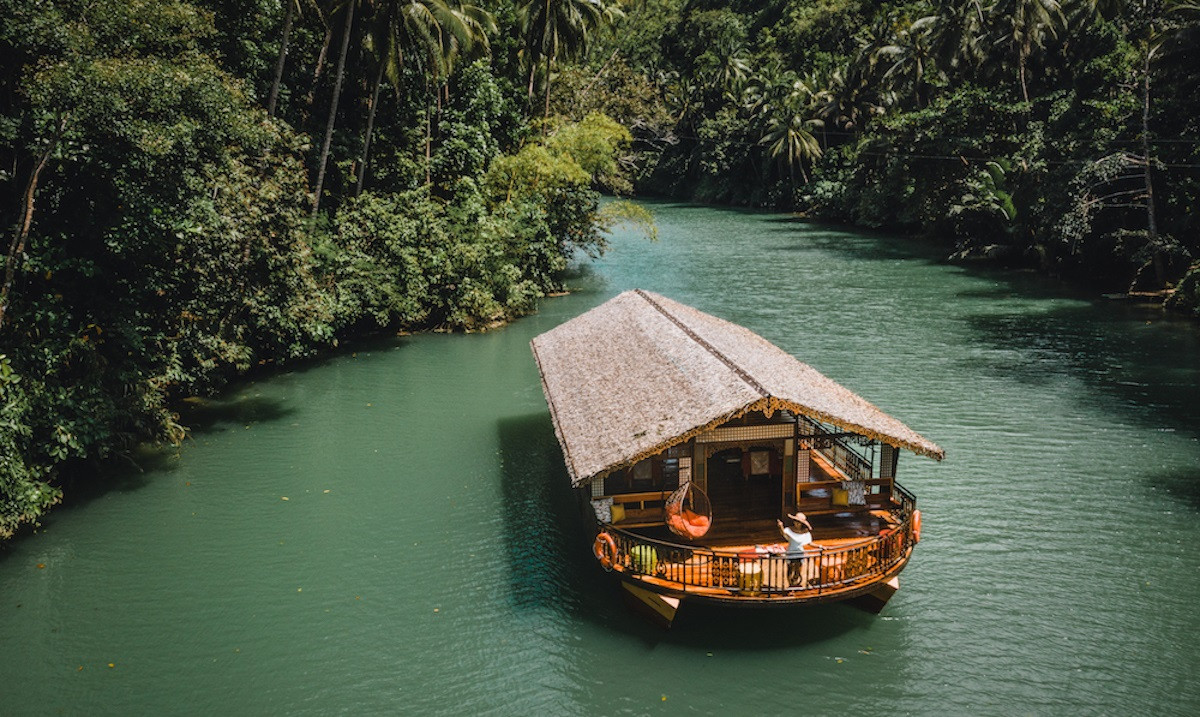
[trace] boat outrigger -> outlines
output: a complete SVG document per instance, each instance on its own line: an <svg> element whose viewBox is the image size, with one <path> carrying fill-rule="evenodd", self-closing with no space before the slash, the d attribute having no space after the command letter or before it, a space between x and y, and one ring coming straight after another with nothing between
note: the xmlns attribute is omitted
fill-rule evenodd
<svg viewBox="0 0 1200 717"><path fill-rule="evenodd" d="M860 397L746 329L649 291L629 291L535 338L531 344L570 480L579 494L598 561L617 576L631 605L668 627L684 600L759 607L847 601L877 613L899 587L898 577L920 538L920 516L914 496L895 481L899 448L942 460L942 449ZM814 540L801 551L785 552L780 520L802 511Z"/></svg>

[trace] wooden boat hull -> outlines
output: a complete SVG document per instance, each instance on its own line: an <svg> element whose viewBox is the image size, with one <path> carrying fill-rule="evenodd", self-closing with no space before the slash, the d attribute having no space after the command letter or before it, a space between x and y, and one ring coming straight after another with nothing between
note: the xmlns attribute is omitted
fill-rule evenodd
<svg viewBox="0 0 1200 717"><path fill-rule="evenodd" d="M780 590L778 579L787 579L780 571L785 567L777 559L764 556L761 563L752 556L746 559L743 554L728 554L722 560L731 561L725 568L745 566L762 568L762 575L753 569L731 583L730 576L710 577L688 583L681 582L668 563L658 564L659 553L648 563L638 559L637 548L622 547L619 560L609 562L608 567L618 581L624 601L636 613L663 627L670 627L683 603L688 602L739 608L794 608L839 602L873 613L879 613L899 589L898 575L907 565L914 544L908 542L905 549L885 571L854 577L847 565L831 561L814 565L809 576L811 589ZM598 522L584 495L580 505L585 535L595 537L598 532L610 531L615 537L629 534ZM663 544L659 543L664 561L669 552Z"/></svg>
<svg viewBox="0 0 1200 717"><path fill-rule="evenodd" d="M627 591L631 586L640 591L686 601L731 607L756 609L765 608L791 608L839 602L876 614L882 610L899 589L899 574L907 564L907 558L892 570L876 579L842 589L795 593L784 595L733 593L721 590L690 587L683 589L664 584L644 576L627 574L619 571L613 571Z"/></svg>
<svg viewBox="0 0 1200 717"><path fill-rule="evenodd" d="M623 596L627 605L631 610L663 628L670 628L683 601L681 597L672 597L648 590L629 581L621 581L621 587Z"/></svg>

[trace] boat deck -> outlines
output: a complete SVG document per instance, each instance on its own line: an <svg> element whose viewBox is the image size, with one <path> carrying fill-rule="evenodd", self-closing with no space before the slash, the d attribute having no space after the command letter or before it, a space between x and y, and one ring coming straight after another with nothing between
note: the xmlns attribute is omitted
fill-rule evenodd
<svg viewBox="0 0 1200 717"><path fill-rule="evenodd" d="M879 534L882 530L895 527L897 523L887 510L873 510L872 511L813 516L809 519L813 527L814 544L819 547L830 548L856 543ZM744 550L752 550L757 546L765 547L786 545L774 519L755 519L751 520L727 521L715 520L711 529L704 537L688 544L694 547L726 552L740 552ZM638 534L656 540L680 543L686 542L660 525L632 530Z"/></svg>
<svg viewBox="0 0 1200 717"><path fill-rule="evenodd" d="M630 561L614 566L624 580L661 594L692 597L734 604L777 604L839 600L867 592L895 577L905 564L912 547L901 531L884 541L879 531L900 526L895 517L883 510L818 516L813 522L815 540L803 561L791 561L783 552L786 544L773 520L744 521L713 530L702 539L685 545L679 539L659 528L648 528L630 532L633 542L623 539L623 551L631 555ZM647 540L640 554L635 546L638 538ZM645 549L654 544L653 557Z"/></svg>

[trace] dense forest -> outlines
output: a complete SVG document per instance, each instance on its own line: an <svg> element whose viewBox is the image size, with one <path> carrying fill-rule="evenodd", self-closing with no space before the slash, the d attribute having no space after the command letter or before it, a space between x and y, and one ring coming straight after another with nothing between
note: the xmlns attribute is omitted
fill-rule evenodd
<svg viewBox="0 0 1200 717"><path fill-rule="evenodd" d="M384 330L471 330L490 326L532 310L538 298L560 287L568 259L574 252L601 253L609 222L648 220L633 205L601 204L597 189L629 182L617 160L631 137L626 129L598 112L569 121L547 116L536 97L548 62L585 51L587 38L560 36L557 17L537 3L497 3L488 8L450 0L45 0L0 0L0 215L8 232L0 306L0 539L35 521L99 460L125 456L142 440L181 441L187 433L170 406L181 397L210 394L251 367L301 359L355 335ZM587 17L592 28L620 12Z"/></svg>
<svg viewBox="0 0 1200 717"><path fill-rule="evenodd" d="M625 19L592 48L586 67L556 79L552 109L570 115L602 110L630 127L637 138L638 190L699 201L794 209L811 217L922 234L943 242L953 259L1000 261L1084 280L1098 292L1142 292L1164 298L1175 288L1169 305L1194 315L1200 302L1200 272L1184 279L1200 252L1200 35L1200 3L1163 0L769 0L650 0L628 6Z"/></svg>
<svg viewBox="0 0 1200 717"><path fill-rule="evenodd" d="M1178 0L731 0L183 0L0 0L0 218L7 233L0 307L0 539L39 519L75 477L147 440L179 442L188 432L171 407L181 397L210 394L256 366L299 360L371 331L484 329L533 310L538 298L561 288L570 256L603 252L605 229L617 220L653 224L634 204L600 202L600 191L787 209L820 219L922 234L945 244L947 258L1004 262L1088 281L1097 291L1145 293L1184 313L1200 314L1200 222L1200 4Z"/></svg>

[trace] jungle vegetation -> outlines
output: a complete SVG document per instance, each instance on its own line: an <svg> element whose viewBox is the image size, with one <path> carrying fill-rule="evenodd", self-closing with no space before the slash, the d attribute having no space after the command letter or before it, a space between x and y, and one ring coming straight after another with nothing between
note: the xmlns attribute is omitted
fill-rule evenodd
<svg viewBox="0 0 1200 717"><path fill-rule="evenodd" d="M567 116L602 110L634 130L638 191L692 200L795 210L815 218L921 234L946 243L947 257L999 261L1083 280L1098 293L1136 291L1170 298L1171 306L1194 315L1200 310L1200 211L1200 4L1183 0L728 0L647 0L631 4L578 67L564 69L553 90L552 109Z"/></svg>
<svg viewBox="0 0 1200 717"><path fill-rule="evenodd" d="M647 224L648 216L621 202L601 204L599 190L795 210L810 217L927 235L955 259L1001 261L1086 280L1097 290L1159 294L1175 309L1200 316L1200 224L1200 3L1182 0L197 0L0 0L0 221L6 233L0 295L0 539L38 520L76 480L95 480L94 466L147 441L180 442L188 433L171 407L182 397L210 395L254 367L298 361L371 331L482 330L532 310L538 298L561 287L570 256L603 252L605 226L621 218Z"/></svg>
<svg viewBox="0 0 1200 717"><path fill-rule="evenodd" d="M538 298L561 287L568 260L575 252L601 253L606 225L620 217L645 222L648 217L618 202L601 206L599 190L629 186L618 158L631 138L626 128L597 112L566 121L544 111L548 68L584 52L596 29L621 15L615 4L583 16L527 0L479 5L453 0L0 0L0 217L6 232L0 315L0 539L37 520L77 480L93 480L95 462L125 456L143 441L179 442L188 432L171 407L181 397L209 395L254 367L298 360L372 331L481 330L532 310Z"/></svg>

